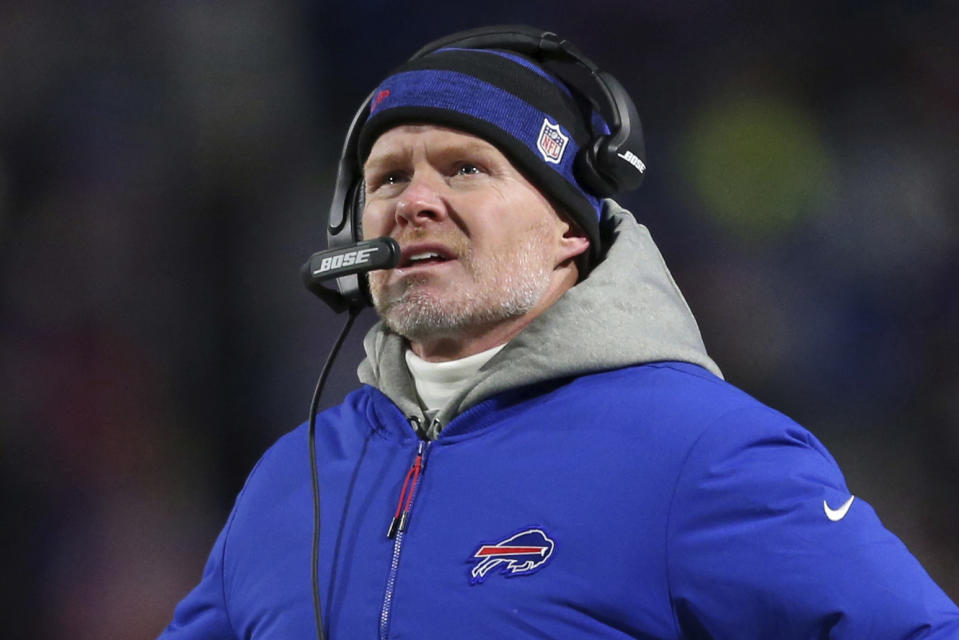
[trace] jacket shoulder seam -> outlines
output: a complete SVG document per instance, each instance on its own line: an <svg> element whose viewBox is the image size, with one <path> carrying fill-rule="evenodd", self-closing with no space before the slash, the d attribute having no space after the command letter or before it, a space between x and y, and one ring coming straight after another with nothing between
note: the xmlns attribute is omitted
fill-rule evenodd
<svg viewBox="0 0 959 640"><path fill-rule="evenodd" d="M682 629L677 616L673 593L673 588L671 572L672 564L670 553L671 531L673 512L680 481L686 469L688 461L703 439L719 424L731 415L754 408L747 405L738 405L712 418L704 427L688 447L676 472L670 497L665 525L664 546L664 559L666 566L667 591L669 595L671 615L677 637L682 637Z"/></svg>

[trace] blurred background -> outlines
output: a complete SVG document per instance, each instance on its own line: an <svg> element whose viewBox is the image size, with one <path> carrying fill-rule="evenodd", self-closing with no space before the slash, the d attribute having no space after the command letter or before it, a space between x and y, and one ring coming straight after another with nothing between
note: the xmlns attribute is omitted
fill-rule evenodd
<svg viewBox="0 0 959 640"><path fill-rule="evenodd" d="M643 189L619 199L650 227L699 321L707 345L730 381L798 420L821 438L842 465L852 492L867 500L953 599L959 598L959 215L959 63L959 10L952 2L726 2L485 0L481 3L263 0L132 2L112 0L6 0L0 7L0 467L4 636L21 638L153 638L167 624L175 604L199 578L207 553L248 471L270 443L305 419L315 379L341 321L302 288L298 267L325 243L324 224L342 137L355 108L380 79L424 43L454 30L517 21L557 30L619 79L634 96L646 129L649 172ZM332 405L353 387L368 313L348 341L322 403Z"/></svg>

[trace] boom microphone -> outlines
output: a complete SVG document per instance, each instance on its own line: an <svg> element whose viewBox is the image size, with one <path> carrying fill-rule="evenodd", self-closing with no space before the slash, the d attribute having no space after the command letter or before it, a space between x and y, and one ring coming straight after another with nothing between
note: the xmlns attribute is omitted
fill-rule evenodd
<svg viewBox="0 0 959 640"><path fill-rule="evenodd" d="M324 286L323 282L376 270L392 268L399 264L401 253L398 243L391 237L381 237L360 242L343 248L320 251L313 254L302 267L301 271L304 283L308 289L333 307L335 311L339 311L345 303L340 300L341 296L334 289Z"/></svg>
<svg viewBox="0 0 959 640"><path fill-rule="evenodd" d="M308 277L310 282L320 282L344 276L393 267L399 264L400 250L396 241L389 237L381 237L355 244L345 248L320 251L313 254L304 266L304 277Z"/></svg>

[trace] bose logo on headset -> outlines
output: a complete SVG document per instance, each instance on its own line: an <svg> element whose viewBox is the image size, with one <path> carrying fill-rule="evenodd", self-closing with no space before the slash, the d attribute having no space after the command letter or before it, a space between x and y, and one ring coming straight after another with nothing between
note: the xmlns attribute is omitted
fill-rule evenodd
<svg viewBox="0 0 959 640"><path fill-rule="evenodd" d="M375 248L366 248L328 257L324 257L321 261L318 267L312 270L312 275L317 276L323 274L335 269L346 266L363 265L370 262L370 255L378 250Z"/></svg>
<svg viewBox="0 0 959 640"><path fill-rule="evenodd" d="M639 173L645 173L646 167L642 160L631 151L628 150L624 153L618 153L617 156L621 158L633 166Z"/></svg>

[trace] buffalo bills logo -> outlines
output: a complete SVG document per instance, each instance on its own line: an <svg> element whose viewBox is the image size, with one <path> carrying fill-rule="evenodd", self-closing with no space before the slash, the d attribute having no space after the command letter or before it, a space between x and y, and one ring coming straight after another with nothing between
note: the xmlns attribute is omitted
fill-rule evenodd
<svg viewBox="0 0 959 640"><path fill-rule="evenodd" d="M563 134L558 124L552 124L545 117L537 141L537 147L546 162L557 164L561 162L563 154L569 141L569 137Z"/></svg>
<svg viewBox="0 0 959 640"><path fill-rule="evenodd" d="M541 528L528 528L496 543L482 544L467 561L475 564L470 571L470 584L481 584L489 575L495 569L510 577L534 573L547 563L553 553L554 543Z"/></svg>

